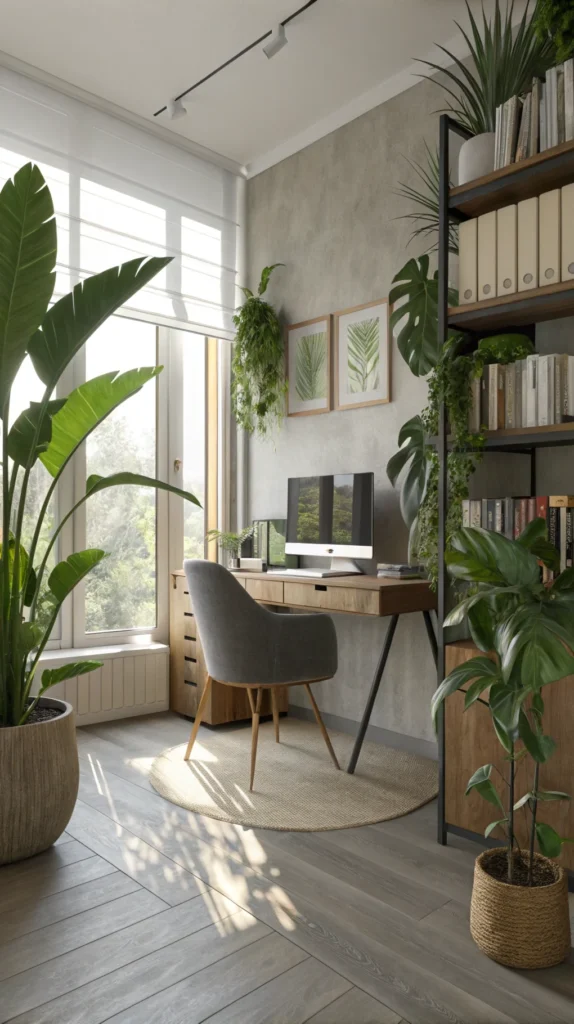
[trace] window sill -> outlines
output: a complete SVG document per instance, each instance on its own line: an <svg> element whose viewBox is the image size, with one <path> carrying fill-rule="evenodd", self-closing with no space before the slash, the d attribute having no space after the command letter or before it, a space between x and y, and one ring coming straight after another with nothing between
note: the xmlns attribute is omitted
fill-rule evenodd
<svg viewBox="0 0 574 1024"><path fill-rule="evenodd" d="M153 653L169 652L169 645L153 642L148 642L144 644L136 644L130 643L117 645L61 649L44 651L40 659L40 663L49 662L57 662L61 665L81 660L104 660L122 656L140 656Z"/></svg>

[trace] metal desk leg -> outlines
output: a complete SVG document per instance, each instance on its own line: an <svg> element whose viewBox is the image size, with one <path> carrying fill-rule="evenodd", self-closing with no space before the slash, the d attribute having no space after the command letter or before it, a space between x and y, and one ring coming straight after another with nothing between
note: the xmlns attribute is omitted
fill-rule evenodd
<svg viewBox="0 0 574 1024"><path fill-rule="evenodd" d="M375 673L369 696L354 745L347 772L353 775L358 760L380 684L383 673L388 657L398 621L400 615L396 614L391 617L384 644Z"/></svg>
<svg viewBox="0 0 574 1024"><path fill-rule="evenodd" d="M423 611L423 615L426 629L435 664L437 664L438 652L436 635L433 626L429 611Z"/></svg>

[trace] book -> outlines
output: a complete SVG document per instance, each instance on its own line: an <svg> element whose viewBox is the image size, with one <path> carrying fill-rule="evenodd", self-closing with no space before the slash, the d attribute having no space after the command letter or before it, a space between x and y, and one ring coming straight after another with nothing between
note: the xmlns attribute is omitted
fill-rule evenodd
<svg viewBox="0 0 574 1024"><path fill-rule="evenodd" d="M557 424L563 422L565 398L565 388L567 380L567 373L568 359L567 355L559 354L555 358L555 397L554 404L555 418L554 422Z"/></svg>
<svg viewBox="0 0 574 1024"><path fill-rule="evenodd" d="M559 535L560 539L559 543L560 565L560 572L563 572L566 568L566 520L569 509L565 507L561 507L557 510L559 513Z"/></svg>
<svg viewBox="0 0 574 1024"><path fill-rule="evenodd" d="M537 396L537 426L548 426L548 406L549 402L548 389L548 355L539 355L538 360L536 398Z"/></svg>
<svg viewBox="0 0 574 1024"><path fill-rule="evenodd" d="M524 406L523 409L523 425L527 427L533 427L537 426L537 414L538 410L537 395L537 372L539 355L533 354L526 357L526 415L524 418Z"/></svg>
<svg viewBox="0 0 574 1024"><path fill-rule="evenodd" d="M569 141L574 139L574 56L565 62L564 67L564 89L565 111L565 141Z"/></svg>
<svg viewBox="0 0 574 1024"><path fill-rule="evenodd" d="M516 368L513 362L502 367L504 378L505 408L505 428L511 429L517 426L516 419L516 405L515 398L516 392L515 388L516 384Z"/></svg>
<svg viewBox="0 0 574 1024"><path fill-rule="evenodd" d="M540 112L541 84L539 78L533 78L530 110L530 130L529 137L528 156L530 157L538 154L540 143Z"/></svg>
<svg viewBox="0 0 574 1024"><path fill-rule="evenodd" d="M559 508L549 507L548 512L548 538L550 543L559 551L559 541L560 537L559 522L559 515L560 511Z"/></svg>
<svg viewBox="0 0 574 1024"><path fill-rule="evenodd" d="M556 71L556 104L557 108L556 113L556 119L557 131L556 144L562 144L565 140L565 92L564 65L562 64L557 66Z"/></svg>
<svg viewBox="0 0 574 1024"><path fill-rule="evenodd" d="M480 414L481 425L488 429L489 415L489 365L484 365L481 377L481 391Z"/></svg>
<svg viewBox="0 0 574 1024"><path fill-rule="evenodd" d="M482 508L480 499L472 499L470 502L470 526L474 528L481 527L482 523Z"/></svg>
<svg viewBox="0 0 574 1024"><path fill-rule="evenodd" d="M504 506L503 499L495 499L494 506L494 531L500 534L503 534L505 525L504 516Z"/></svg>
<svg viewBox="0 0 574 1024"><path fill-rule="evenodd" d="M495 431L504 427L505 421L504 378L503 372L504 368L499 364L489 364L489 395L488 418L488 429Z"/></svg>
<svg viewBox="0 0 574 1024"><path fill-rule="evenodd" d="M574 417L574 356L568 355L567 360L567 369L565 389L564 413L563 418L566 421L571 421Z"/></svg>
<svg viewBox="0 0 574 1024"><path fill-rule="evenodd" d="M528 93L523 101L520 117L520 123L518 133L518 139L516 147L515 162L520 162L524 160L528 157L529 153L530 118L532 99L532 94Z"/></svg>
<svg viewBox="0 0 574 1024"><path fill-rule="evenodd" d="M497 170L501 168L501 150L502 128L502 106L498 106L496 109L495 118L495 161L494 170Z"/></svg>
<svg viewBox="0 0 574 1024"><path fill-rule="evenodd" d="M547 137L546 115L547 109L546 88L546 84L541 84L540 95L539 120L539 151L542 152L548 148Z"/></svg>
<svg viewBox="0 0 574 1024"><path fill-rule="evenodd" d="M546 521L548 509L548 496L540 496L536 498L536 517L545 519Z"/></svg>
<svg viewBox="0 0 574 1024"><path fill-rule="evenodd" d="M522 534L528 522L528 498L520 498L518 501L519 508L518 523L518 537Z"/></svg>
<svg viewBox="0 0 574 1024"><path fill-rule="evenodd" d="M514 499L510 497L504 498L504 535L512 541L514 533Z"/></svg>
<svg viewBox="0 0 574 1024"><path fill-rule="evenodd" d="M504 154L504 159L503 166L509 166L514 160L516 151L517 139L519 124L519 112L520 102L519 97L515 95L508 100L505 105L507 109L506 114Z"/></svg>
<svg viewBox="0 0 574 1024"><path fill-rule="evenodd" d="M481 377L472 377L470 382L471 392L471 403L469 411L469 418L468 429L470 433L479 433L481 428Z"/></svg>
<svg viewBox="0 0 574 1024"><path fill-rule="evenodd" d="M481 499L481 526L486 529L487 519L488 518L487 511L487 506L488 504L487 499Z"/></svg>
<svg viewBox="0 0 574 1024"><path fill-rule="evenodd" d="M565 568L572 568L574 564L574 510L569 506L566 510L565 538L566 542L565 546L566 548L566 563Z"/></svg>
<svg viewBox="0 0 574 1024"><path fill-rule="evenodd" d="M520 425L523 427L527 425L527 388L528 384L527 367L527 359L525 358L520 360L521 374L521 418Z"/></svg>
<svg viewBox="0 0 574 1024"><path fill-rule="evenodd" d="M462 499L462 527L470 527L470 499Z"/></svg>
<svg viewBox="0 0 574 1024"><path fill-rule="evenodd" d="M527 500L527 525L531 522L537 517L536 512L536 497L530 496Z"/></svg>
<svg viewBox="0 0 574 1024"><path fill-rule="evenodd" d="M546 98L547 102L546 107L547 148L552 148L557 145L558 131L557 90L557 72L556 68L552 68L547 72L546 79Z"/></svg>
<svg viewBox="0 0 574 1024"><path fill-rule="evenodd" d="M549 508L564 507L574 507L574 495L550 495L548 498L548 504Z"/></svg>
<svg viewBox="0 0 574 1024"><path fill-rule="evenodd" d="M487 499L486 506L487 504L487 509L486 524L485 528L490 531L495 531L495 507L496 503L495 499Z"/></svg>

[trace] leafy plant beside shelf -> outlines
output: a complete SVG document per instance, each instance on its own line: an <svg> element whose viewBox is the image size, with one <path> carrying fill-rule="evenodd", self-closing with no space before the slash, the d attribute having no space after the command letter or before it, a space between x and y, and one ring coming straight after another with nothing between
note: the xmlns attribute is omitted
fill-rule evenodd
<svg viewBox="0 0 574 1024"><path fill-rule="evenodd" d="M234 415L239 426L250 434L256 432L263 436L269 432L273 424L281 420L284 414L284 402L286 391L284 350L281 327L275 309L262 298L266 290L273 270L282 264L278 263L263 268L256 296L249 288L242 288L246 300L232 319L237 329L232 362L232 402Z"/></svg>
<svg viewBox="0 0 574 1024"><path fill-rule="evenodd" d="M517 29L513 26L514 1L507 3L504 17L501 8L501 0L496 0L492 21L487 20L484 9L482 13L482 25L475 19L467 0L466 4L470 25L470 34L456 23L470 53L470 60L461 60L444 47L439 46L448 59L449 66L445 68L426 60L420 61L431 69L431 74L423 76L445 91L449 97L446 110L474 135L495 132L496 109L507 100L530 89L533 77L543 77L555 60L555 50L551 38L539 35L528 3Z"/></svg>
<svg viewBox="0 0 574 1024"><path fill-rule="evenodd" d="M468 781L467 794L475 790L496 809L497 817L485 828L485 836L502 831L506 844L503 854L483 859L482 868L507 884L532 887L548 885L556 881L555 867L535 858L536 845L544 858L558 858L565 842L573 841L559 835L555 828L542 819L546 803L571 799L568 793L544 789L540 780L541 769L553 755L556 744L544 731L544 688L574 673L574 571L571 567L560 573L548 587L541 582L540 562L553 572L560 570L559 554L548 540L546 522L538 518L529 524L516 542L484 529L465 528L453 536L446 560L451 578L471 587L464 598L445 620L447 626L467 621L473 640L482 653L455 668L438 687L431 704L434 719L445 699L460 689L465 695L465 712L477 701L487 707L491 722L508 767L506 779L495 786L496 765L480 765ZM524 792L517 792L517 765L525 766L530 781ZM518 839L517 812L524 812L528 818L523 831L527 844ZM505 871L500 878L501 863Z"/></svg>
<svg viewBox="0 0 574 1024"><path fill-rule="evenodd" d="M539 36L543 41L549 41L555 50L554 63L558 64L574 56L574 5L571 0L537 0L533 21Z"/></svg>
<svg viewBox="0 0 574 1024"><path fill-rule="evenodd" d="M425 164L407 159L407 161L419 179L419 188L400 182L395 194L412 202L417 209L412 212L400 215L397 219L404 219L416 224L409 239L410 243L420 238L430 242L426 252L435 252L438 246L439 212L439 185L440 177L438 152L431 150L425 141ZM449 219L449 252L454 255L458 255L458 223ZM452 187L451 181L448 187Z"/></svg>

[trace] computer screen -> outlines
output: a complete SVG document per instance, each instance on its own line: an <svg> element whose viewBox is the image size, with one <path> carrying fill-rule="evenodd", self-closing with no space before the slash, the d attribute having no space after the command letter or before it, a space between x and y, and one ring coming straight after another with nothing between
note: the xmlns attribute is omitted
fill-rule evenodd
<svg viewBox="0 0 574 1024"><path fill-rule="evenodd" d="M286 552L290 554L335 555L365 558L371 558L373 554L373 510L374 478L372 473L361 473L295 478L288 479L288 504Z"/></svg>

